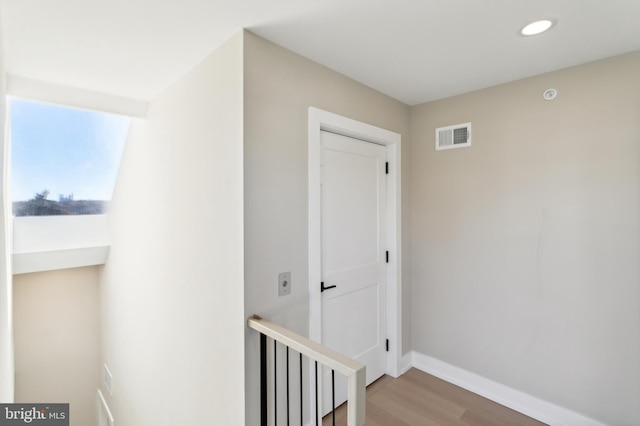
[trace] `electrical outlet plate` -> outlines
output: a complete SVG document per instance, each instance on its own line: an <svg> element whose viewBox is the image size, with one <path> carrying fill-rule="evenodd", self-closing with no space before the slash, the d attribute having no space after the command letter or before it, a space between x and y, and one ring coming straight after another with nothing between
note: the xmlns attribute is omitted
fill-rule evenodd
<svg viewBox="0 0 640 426"><path fill-rule="evenodd" d="M283 272L278 275L278 296L284 296L290 294L291 290L291 272Z"/></svg>

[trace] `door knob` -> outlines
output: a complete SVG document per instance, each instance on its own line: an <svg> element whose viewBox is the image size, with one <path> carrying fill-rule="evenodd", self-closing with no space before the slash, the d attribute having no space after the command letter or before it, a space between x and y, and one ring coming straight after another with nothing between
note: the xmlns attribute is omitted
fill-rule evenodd
<svg viewBox="0 0 640 426"><path fill-rule="evenodd" d="M330 289L338 287L335 285L333 285L325 287L324 282L321 282L321 293L325 291Z"/></svg>

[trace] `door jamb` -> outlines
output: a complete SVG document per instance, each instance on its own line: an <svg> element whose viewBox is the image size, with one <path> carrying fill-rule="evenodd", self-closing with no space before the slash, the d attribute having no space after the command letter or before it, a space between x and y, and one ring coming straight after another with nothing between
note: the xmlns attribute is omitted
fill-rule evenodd
<svg viewBox="0 0 640 426"><path fill-rule="evenodd" d="M390 340L389 351L387 358L386 373L393 377L397 377L401 374L402 352L402 304L401 201L401 135L396 133L313 107L309 107L308 124L308 213L309 223L308 227L309 295L309 339L321 343L321 295L319 289L321 278L321 218L320 214L321 200L320 181L321 177L320 146L320 132L324 130L385 146L390 167L387 183L387 242L390 253L389 263L387 269L387 322L386 326L387 336Z"/></svg>

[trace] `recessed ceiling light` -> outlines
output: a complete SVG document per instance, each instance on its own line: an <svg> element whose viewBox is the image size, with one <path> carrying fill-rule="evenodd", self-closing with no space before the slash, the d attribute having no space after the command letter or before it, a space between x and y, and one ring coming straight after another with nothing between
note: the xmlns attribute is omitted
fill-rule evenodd
<svg viewBox="0 0 640 426"><path fill-rule="evenodd" d="M539 20L528 24L521 29L520 33L525 36L531 36L543 33L553 27L555 23L554 20L545 19L543 20Z"/></svg>

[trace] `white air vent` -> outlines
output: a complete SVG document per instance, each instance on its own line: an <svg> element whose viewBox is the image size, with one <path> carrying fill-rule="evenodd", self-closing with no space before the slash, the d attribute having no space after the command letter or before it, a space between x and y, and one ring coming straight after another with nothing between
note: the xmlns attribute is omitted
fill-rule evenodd
<svg viewBox="0 0 640 426"><path fill-rule="evenodd" d="M437 128L435 138L436 138L435 147L436 150L441 150L454 148L467 147L471 146L471 123L464 123L445 127Z"/></svg>

